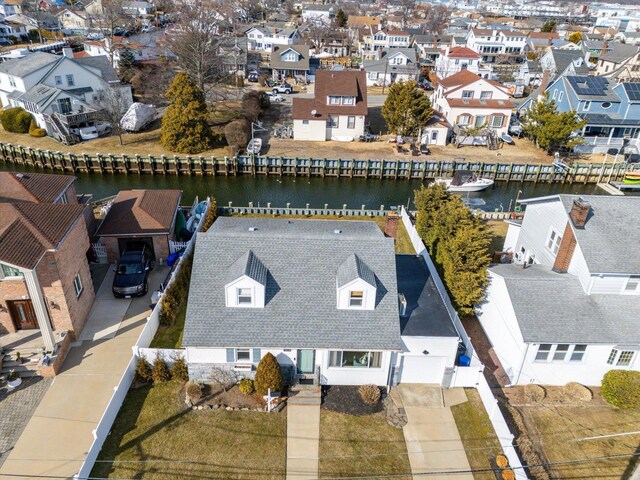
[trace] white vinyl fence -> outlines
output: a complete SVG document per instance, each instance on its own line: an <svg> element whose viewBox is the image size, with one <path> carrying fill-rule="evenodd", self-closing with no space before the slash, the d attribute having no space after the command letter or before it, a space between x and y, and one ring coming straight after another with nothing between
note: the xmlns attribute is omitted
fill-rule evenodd
<svg viewBox="0 0 640 480"><path fill-rule="evenodd" d="M105 245L101 243L93 243L91 246L96 256L98 264L99 263L104 263L104 264L108 263L108 259L107 250Z"/></svg>
<svg viewBox="0 0 640 480"><path fill-rule="evenodd" d="M178 358L185 358L185 349L170 349L148 348L138 347L136 350L136 357L141 358L145 358L148 362L152 363L158 358L164 361L170 365Z"/></svg>
<svg viewBox="0 0 640 480"><path fill-rule="evenodd" d="M514 470L517 479L524 480L528 478L523 468L513 442L514 438L499 408L497 400L493 394L482 372L484 367L475 353L471 340L467 334L451 302L448 294L427 250L406 210L402 207L401 214L402 220L416 252L423 257L431 273L437 289L450 315L457 330L467 349L466 353L471 359L471 365L467 367L455 366L451 387L469 387L476 388L481 398L495 432L500 442L502 450L509 460L510 465Z"/></svg>
<svg viewBox="0 0 640 480"><path fill-rule="evenodd" d="M114 388L114 392L96 428L93 432L94 440L79 471L73 478L79 480L86 480L89 476L99 453L117 415L134 378L138 354L141 349L145 349L158 351L163 349L147 349L154 337L159 325L160 308L160 301L154 308L136 342L132 347L132 357L119 382ZM194 235L187 247L185 252L174 269L164 290L173 284L185 257L192 253L197 235ZM206 207L197 227L196 231L200 231L206 217L206 213L210 207L210 198L206 199Z"/></svg>

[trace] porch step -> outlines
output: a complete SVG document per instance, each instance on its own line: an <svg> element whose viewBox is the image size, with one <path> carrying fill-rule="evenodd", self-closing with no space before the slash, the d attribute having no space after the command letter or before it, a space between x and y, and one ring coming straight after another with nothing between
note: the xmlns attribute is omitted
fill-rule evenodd
<svg viewBox="0 0 640 480"><path fill-rule="evenodd" d="M15 363L17 362L8 361L10 362L3 362L1 372L0 370L0 375L6 378L7 376L12 370L16 372L22 377L30 377L38 375L38 363L20 364Z"/></svg>
<svg viewBox="0 0 640 480"><path fill-rule="evenodd" d="M291 405L320 405L322 396L320 387L316 386L296 386L291 389L289 394L288 403Z"/></svg>

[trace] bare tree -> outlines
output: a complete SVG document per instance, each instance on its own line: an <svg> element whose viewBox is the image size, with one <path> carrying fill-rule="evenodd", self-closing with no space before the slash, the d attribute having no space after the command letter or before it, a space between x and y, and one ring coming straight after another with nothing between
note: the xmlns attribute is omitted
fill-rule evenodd
<svg viewBox="0 0 640 480"><path fill-rule="evenodd" d="M93 28L99 30L109 41L105 43L104 47L107 52L109 58L112 66L114 66L114 55L116 50L121 47L116 38L119 29L128 29L133 27L133 19L125 13L123 6L124 0L101 0L99 5L88 14Z"/></svg>
<svg viewBox="0 0 640 480"><path fill-rule="evenodd" d="M114 84L110 84L98 92L98 99L94 105L98 110L97 116L99 120L107 122L111 125L112 133L119 137L120 145L123 145L123 135L125 131L121 125L121 119L131 104L131 100L128 88L124 88L124 86Z"/></svg>
<svg viewBox="0 0 640 480"><path fill-rule="evenodd" d="M436 33L441 33L447 26L450 15L450 11L446 6L442 5L431 6L426 15L426 22L427 30Z"/></svg>
<svg viewBox="0 0 640 480"><path fill-rule="evenodd" d="M224 392L236 385L239 379L239 377L235 371L221 367L213 367L211 373L212 382L216 383L222 387Z"/></svg>
<svg viewBox="0 0 640 480"><path fill-rule="evenodd" d="M322 47L329 38L333 29L331 25L319 20L312 20L305 26L304 33L306 38L312 41L316 49L316 53L320 52Z"/></svg>
<svg viewBox="0 0 640 480"><path fill-rule="evenodd" d="M403 26L406 25L407 21L415 15L416 0L399 0L397 4L401 7L399 12L402 18Z"/></svg>

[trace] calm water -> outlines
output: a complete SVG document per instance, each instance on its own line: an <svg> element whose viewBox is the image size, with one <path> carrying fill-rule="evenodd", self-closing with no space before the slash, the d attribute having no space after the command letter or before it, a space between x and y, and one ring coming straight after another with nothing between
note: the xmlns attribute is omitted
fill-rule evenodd
<svg viewBox="0 0 640 480"><path fill-rule="evenodd" d="M183 190L183 204L190 203L195 196L214 195L219 205L226 205L230 202L239 207L253 202L255 206L266 206L268 201L275 207L284 207L288 202L293 207L303 207L308 203L311 208L322 208L326 204L334 209L345 204L350 208L359 208L363 205L370 209L374 209L407 203L413 195L413 191L420 186L421 181L322 178L264 177L241 176L235 177L208 177L90 174L78 174L77 193L90 193L97 199L116 194L119 190L139 188L167 188ZM516 183L507 184L500 182L493 188L484 192L470 194L470 198L482 198L486 203L481 209L492 211L496 209L507 210L521 189L521 198L559 193L600 194L604 193L594 185L575 185ZM11 171L37 171L25 167L1 163L0 170Z"/></svg>

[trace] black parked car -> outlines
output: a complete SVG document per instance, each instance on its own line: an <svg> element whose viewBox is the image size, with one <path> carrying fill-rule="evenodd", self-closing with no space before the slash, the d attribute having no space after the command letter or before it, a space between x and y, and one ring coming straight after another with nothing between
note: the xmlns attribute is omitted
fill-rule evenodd
<svg viewBox="0 0 640 480"><path fill-rule="evenodd" d="M153 267L152 255L148 246L144 244L129 244L125 249L116 268L116 272L113 283L112 290L115 297L124 297L129 298L133 296L138 296L145 295L148 290L148 277L149 273Z"/></svg>

